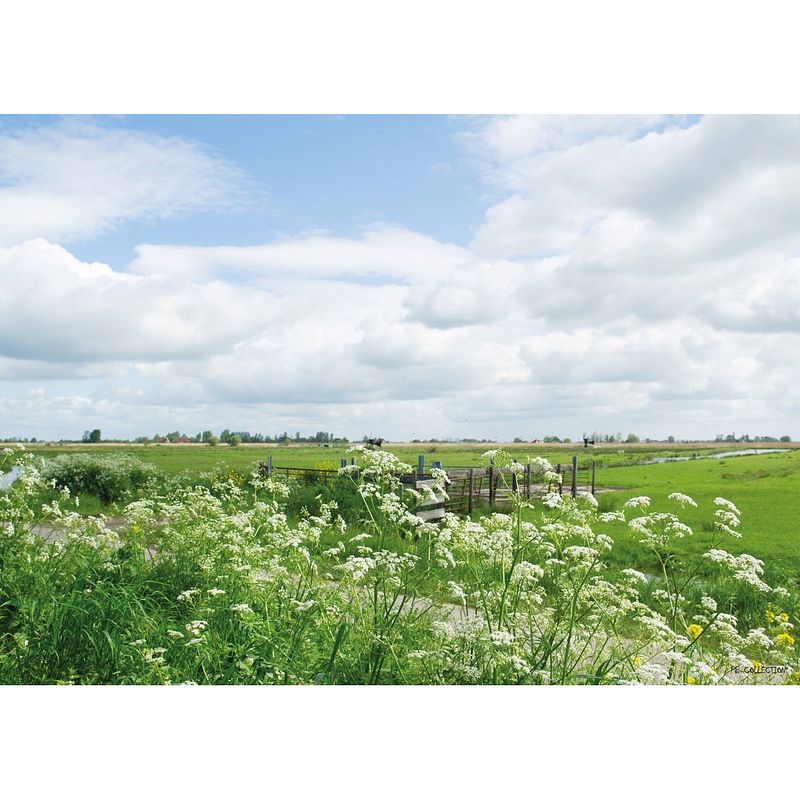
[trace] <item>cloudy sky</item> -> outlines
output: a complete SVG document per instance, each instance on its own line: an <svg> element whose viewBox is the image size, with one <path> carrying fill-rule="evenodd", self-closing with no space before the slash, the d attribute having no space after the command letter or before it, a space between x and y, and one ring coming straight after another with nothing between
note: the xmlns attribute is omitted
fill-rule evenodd
<svg viewBox="0 0 800 800"><path fill-rule="evenodd" d="M347 436L528 438L598 432L709 438L719 433L798 434L800 313L800 123L796 117L721 117L122 117L98 118L0 117L0 435L74 438L98 426L106 437L133 437L171 430L330 431Z"/></svg>

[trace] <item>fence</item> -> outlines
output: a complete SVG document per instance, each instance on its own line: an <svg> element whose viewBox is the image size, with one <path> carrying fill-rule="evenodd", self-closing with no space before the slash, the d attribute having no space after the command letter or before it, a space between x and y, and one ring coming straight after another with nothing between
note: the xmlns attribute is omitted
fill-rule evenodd
<svg viewBox="0 0 800 800"><path fill-rule="evenodd" d="M559 494L568 493L574 498L580 492L595 494L597 463L593 460L587 464L579 465L577 457L573 455L571 463L555 465L555 470L561 477L561 481L551 484L538 482L532 473L530 465L521 465L522 469L517 472L502 471L496 467L450 467L445 469L450 482L447 488L447 498L425 499L415 512L424 519L440 519L446 511L468 517L478 505L487 505L492 508L509 504L511 494L516 493L528 499L556 490ZM273 465L271 455L266 462L259 462L262 469L266 474L284 476L288 479L300 480L307 484L327 484L342 477L340 471L297 467L282 467ZM432 486L433 476L426 469L424 456L419 455L416 472L400 476L401 484L420 490ZM443 469L440 462L434 460L430 467ZM342 467L347 466L347 460L342 458Z"/></svg>

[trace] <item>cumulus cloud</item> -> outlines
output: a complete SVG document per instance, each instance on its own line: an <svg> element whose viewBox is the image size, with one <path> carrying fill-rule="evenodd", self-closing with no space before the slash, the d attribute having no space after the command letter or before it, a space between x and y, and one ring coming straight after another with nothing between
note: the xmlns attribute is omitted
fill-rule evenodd
<svg viewBox="0 0 800 800"><path fill-rule="evenodd" d="M271 314L268 294L243 290L216 282L197 284L177 281L166 276L136 276L114 271L106 264L82 262L63 248L40 239L0 249L0 351L7 371L13 358L23 372L30 370L30 362L50 362L56 374L63 374L66 362L141 361L202 358L229 347L262 327Z"/></svg>
<svg viewBox="0 0 800 800"><path fill-rule="evenodd" d="M351 435L370 431L396 437L443 435L534 436L555 432L573 437L592 429L659 435L706 435L746 427L753 433L785 433L800 409L793 359L800 343L800 191L800 123L789 117L660 118L514 118L473 122L459 142L481 161L483 178L494 197L472 242L458 246L399 226L374 225L351 237L317 232L246 246L180 246L141 244L126 272L78 260L63 247L41 238L0 248L0 398L0 410L22 419L22 405L64 421L104 417L127 433L141 432L141 419L163 427L224 425L263 430L332 429ZM66 163L88 157L78 144L72 156L13 173L13 188L60 183L71 198L96 183L103 199L83 223L58 212L28 226L39 236L74 236L128 219L189 207L181 177L162 196L123 171L119 196L97 175L83 185ZM128 154L156 151L187 155L176 175L190 175L200 159L212 177L198 204L222 191L217 162L187 142L125 142ZM70 377L86 388L38 397L26 393L48 377L53 385ZM34 138L34 152L51 152ZM110 151L99 161L114 166Z"/></svg>

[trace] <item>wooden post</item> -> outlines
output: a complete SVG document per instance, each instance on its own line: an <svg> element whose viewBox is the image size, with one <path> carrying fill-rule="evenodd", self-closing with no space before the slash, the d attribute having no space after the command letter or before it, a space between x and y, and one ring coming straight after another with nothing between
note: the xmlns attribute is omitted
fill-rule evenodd
<svg viewBox="0 0 800 800"><path fill-rule="evenodd" d="M526 499L530 500L531 494L531 465L529 462L526 466L526 477L525 479L526 483Z"/></svg>
<svg viewBox="0 0 800 800"><path fill-rule="evenodd" d="M271 476L273 472L273 460L272 455L269 455L268 458L267 468L267 472L268 476Z"/></svg>
<svg viewBox="0 0 800 800"><path fill-rule="evenodd" d="M594 459L592 462L591 485L591 491L592 495L595 495L596 483L596 462Z"/></svg>
<svg viewBox="0 0 800 800"><path fill-rule="evenodd" d="M341 468L343 468L343 469L347 467L347 460L346 458L342 458L341 461Z"/></svg>
<svg viewBox="0 0 800 800"><path fill-rule="evenodd" d="M577 456L572 456L572 471L571 494L571 498L576 498L577 494Z"/></svg>
<svg viewBox="0 0 800 800"><path fill-rule="evenodd" d="M418 457L418 469L417 471L420 478L424 475L425 465L425 459L424 455L419 454Z"/></svg>
<svg viewBox="0 0 800 800"><path fill-rule="evenodd" d="M494 472L494 466L489 466L488 470L489 484L489 503L492 508L495 502L495 495Z"/></svg>
<svg viewBox="0 0 800 800"><path fill-rule="evenodd" d="M473 503L474 481L474 469L470 467L469 474L469 484L468 507L468 514L470 518L473 510Z"/></svg>
<svg viewBox="0 0 800 800"><path fill-rule="evenodd" d="M558 481L558 490L560 496L563 490L563 478ZM557 466L556 471L559 476L563 475L562 474L562 468L560 462Z"/></svg>
<svg viewBox="0 0 800 800"><path fill-rule="evenodd" d="M518 494L519 492L518 482L516 470L512 474L512 490L514 494ZM516 458L513 461L514 464L518 463Z"/></svg>
<svg viewBox="0 0 800 800"><path fill-rule="evenodd" d="M441 468L441 462L439 461L433 461L432 464L432 468L442 469Z"/></svg>

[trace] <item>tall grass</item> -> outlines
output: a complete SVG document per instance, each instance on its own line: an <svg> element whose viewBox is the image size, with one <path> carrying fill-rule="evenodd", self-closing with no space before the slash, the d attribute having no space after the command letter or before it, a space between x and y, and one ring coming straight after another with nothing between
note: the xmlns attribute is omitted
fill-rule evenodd
<svg viewBox="0 0 800 800"><path fill-rule="evenodd" d="M58 537L47 543L35 531L41 516L32 501L45 484L33 461L26 462L25 476L0 497L0 681L7 683L589 683L700 683L796 681L800 673L793 625L798 623L796 594L767 584L760 562L727 554L718 541L710 559L685 560L673 545L689 533L681 518L681 495L674 514L652 513L639 497L620 508L598 512L590 496L572 500L553 493L533 505L516 496L511 513L466 520L449 515L441 527L423 522L413 514L414 492L400 492L398 474L407 468L389 453L362 452L357 475L345 470L333 499L259 475L215 474L204 485L146 484L145 495L124 507L124 526L112 532L102 517L85 519L54 501L41 512ZM614 560L615 544L605 529L624 518L660 569L649 577ZM708 511L737 534L738 514L719 504ZM498 469L519 469L499 453L491 454ZM777 677L760 669L767 664L786 668ZM552 480L548 465L540 460L534 466ZM446 489L446 475L436 474L440 490ZM347 520L337 504L347 497Z"/></svg>

